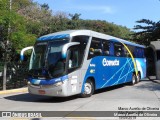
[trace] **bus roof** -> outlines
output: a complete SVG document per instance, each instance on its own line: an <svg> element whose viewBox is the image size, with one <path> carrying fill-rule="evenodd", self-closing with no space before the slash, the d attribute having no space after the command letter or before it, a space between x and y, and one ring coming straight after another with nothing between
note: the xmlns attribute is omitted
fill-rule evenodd
<svg viewBox="0 0 160 120"><path fill-rule="evenodd" d="M66 38L79 35L83 35L95 37L103 39L110 40L116 42L121 42L126 44L135 46L145 48L145 46L141 45L125 40L115 37L101 33L90 30L69 30L65 31L57 32L42 36L36 40L40 41L53 40L55 39Z"/></svg>

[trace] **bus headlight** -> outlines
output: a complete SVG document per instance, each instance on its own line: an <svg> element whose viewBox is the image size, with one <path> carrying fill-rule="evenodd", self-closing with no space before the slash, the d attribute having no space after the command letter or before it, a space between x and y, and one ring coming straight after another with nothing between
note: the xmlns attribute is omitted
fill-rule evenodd
<svg viewBox="0 0 160 120"><path fill-rule="evenodd" d="M29 86L31 84L29 80L27 83Z"/></svg>
<svg viewBox="0 0 160 120"><path fill-rule="evenodd" d="M53 85L58 86L59 86L63 84L63 82L58 82Z"/></svg>

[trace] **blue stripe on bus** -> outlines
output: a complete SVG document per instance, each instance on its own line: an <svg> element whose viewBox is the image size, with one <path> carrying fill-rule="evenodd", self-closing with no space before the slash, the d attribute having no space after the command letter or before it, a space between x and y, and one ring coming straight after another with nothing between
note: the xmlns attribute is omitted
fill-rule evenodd
<svg viewBox="0 0 160 120"><path fill-rule="evenodd" d="M42 85L52 85L58 82L61 82L65 80L68 80L68 75L63 76L58 78L48 80L42 79L44 80L40 79L34 79L30 78L30 80L29 80L31 84Z"/></svg>
<svg viewBox="0 0 160 120"><path fill-rule="evenodd" d="M50 34L52 35L43 36L37 39L39 41L52 40L61 39L65 38L69 38L70 35L68 34L54 35Z"/></svg>

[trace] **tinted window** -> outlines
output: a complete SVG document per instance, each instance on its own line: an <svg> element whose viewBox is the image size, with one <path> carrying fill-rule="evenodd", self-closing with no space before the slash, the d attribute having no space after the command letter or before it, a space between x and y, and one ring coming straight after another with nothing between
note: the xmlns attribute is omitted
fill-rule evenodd
<svg viewBox="0 0 160 120"><path fill-rule="evenodd" d="M110 42L106 40L104 40L102 41L103 47L103 54L107 56L110 55Z"/></svg>
<svg viewBox="0 0 160 120"><path fill-rule="evenodd" d="M130 54L128 50L129 48L128 49L127 44L125 48L124 46L124 56L126 57L130 57ZM126 47L127 47L127 48L126 49Z"/></svg>
<svg viewBox="0 0 160 120"><path fill-rule="evenodd" d="M157 51L157 60L160 60L160 51Z"/></svg>
<svg viewBox="0 0 160 120"><path fill-rule="evenodd" d="M79 64L81 65L83 61L84 55L86 54L84 54L86 49L87 43L88 45L89 37L90 36L74 36L72 40L72 42L78 42L81 44L77 46L79 49Z"/></svg>
<svg viewBox="0 0 160 120"><path fill-rule="evenodd" d="M144 56L144 49L142 48L136 47L135 52L135 57L138 58L144 58L145 54Z"/></svg>
<svg viewBox="0 0 160 120"><path fill-rule="evenodd" d="M78 49L71 49L70 51L69 64L68 68L71 69L71 68L75 68L79 66L78 59L79 61L79 54Z"/></svg>
<svg viewBox="0 0 160 120"><path fill-rule="evenodd" d="M128 48L132 54L133 57L135 57L135 47L133 46L127 45ZM132 57L130 55L129 53L129 57Z"/></svg>
<svg viewBox="0 0 160 120"><path fill-rule="evenodd" d="M91 42L90 49L89 47L88 59L93 58L93 57L102 55L102 48L101 43L101 39L95 38L93 38Z"/></svg>
<svg viewBox="0 0 160 120"><path fill-rule="evenodd" d="M72 72L78 68L80 67L81 63L80 58L81 60L80 56L80 52L78 51L80 51L78 46L74 46L76 47L73 47L68 50L68 54L67 63L68 73Z"/></svg>
<svg viewBox="0 0 160 120"><path fill-rule="evenodd" d="M120 57L124 56L123 53L123 46L121 44L115 43L114 46L114 54L116 57Z"/></svg>

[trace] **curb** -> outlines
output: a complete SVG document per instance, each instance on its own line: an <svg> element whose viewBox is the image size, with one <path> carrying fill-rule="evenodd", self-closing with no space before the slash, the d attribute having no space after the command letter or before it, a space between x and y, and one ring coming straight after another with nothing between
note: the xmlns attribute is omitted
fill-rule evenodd
<svg viewBox="0 0 160 120"><path fill-rule="evenodd" d="M8 94L15 93L23 93L28 92L28 88L26 87L24 88L14 89L8 90L0 91L0 95Z"/></svg>

